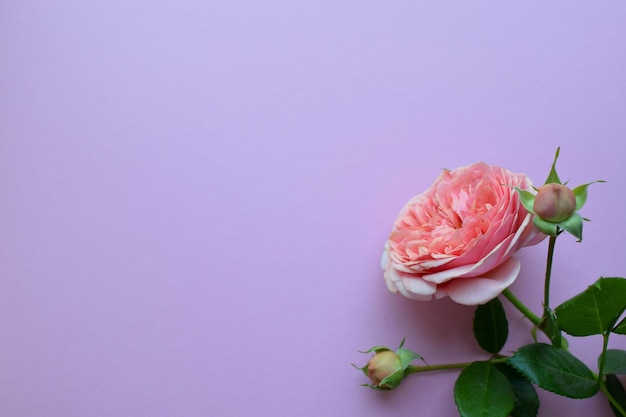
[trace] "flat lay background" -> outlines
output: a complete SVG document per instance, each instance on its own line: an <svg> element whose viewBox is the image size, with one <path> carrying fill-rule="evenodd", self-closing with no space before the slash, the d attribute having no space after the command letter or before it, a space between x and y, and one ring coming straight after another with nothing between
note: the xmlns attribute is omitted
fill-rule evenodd
<svg viewBox="0 0 626 417"><path fill-rule="evenodd" d="M452 395L456 371L414 376L392 393L378 393L358 385L368 381L349 364L363 365L370 356L357 352L375 345L397 346L402 338L431 364L485 358L470 334L473 309L444 300L422 304L387 292L379 265L382 249L397 213L408 199L426 189L441 170L481 161L528 174L537 185L544 182L557 145L562 147L559 172L574 185L603 178L608 183L591 186L583 243L564 235L557 243L552 298L555 305L584 289L599 276L626 276L623 218L626 144L626 4L622 1L394 1L164 1L3 0L0 11L0 415L18 417L307 416L457 415ZM547 242L519 252L523 271L511 290L539 313ZM611 416L603 396L576 401L541 392L540 416ZM507 350L531 342L530 325L507 305L512 328ZM571 339L571 350L593 368L602 343L599 339ZM626 349L626 338L613 337L612 347Z"/></svg>

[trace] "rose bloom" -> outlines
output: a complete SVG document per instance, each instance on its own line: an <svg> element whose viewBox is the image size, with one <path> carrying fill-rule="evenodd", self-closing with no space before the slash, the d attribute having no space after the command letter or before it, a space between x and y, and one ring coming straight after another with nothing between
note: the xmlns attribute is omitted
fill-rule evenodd
<svg viewBox="0 0 626 417"><path fill-rule="evenodd" d="M531 216L522 205L514 188L530 189L530 180L524 174L515 174L505 169L480 163L443 172L426 192L415 197L405 205L395 222L382 257L382 266L386 283L390 291L399 292L406 297L424 301L448 296L457 303L468 305L484 304L497 296L515 281L520 271L520 262L510 256L522 247L539 243L545 236L534 227Z"/></svg>

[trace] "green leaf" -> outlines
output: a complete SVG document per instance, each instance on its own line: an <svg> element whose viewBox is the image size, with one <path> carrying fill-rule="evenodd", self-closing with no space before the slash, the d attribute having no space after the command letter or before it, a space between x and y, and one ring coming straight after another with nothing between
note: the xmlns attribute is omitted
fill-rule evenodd
<svg viewBox="0 0 626 417"><path fill-rule="evenodd" d="M552 183L562 184L556 171L556 163L559 156L560 151L560 147L558 147L556 151L553 163L548 177L545 182L545 184Z"/></svg>
<svg viewBox="0 0 626 417"><path fill-rule="evenodd" d="M462 371L455 384L454 391L455 402L462 417L507 417L513 409L515 398L513 390L508 380L494 365L489 362L474 362Z"/></svg>
<svg viewBox="0 0 626 417"><path fill-rule="evenodd" d="M536 417L539 406L539 400L536 392L533 386L529 381L513 368L509 365L505 363L500 363L495 365L505 376L509 381L513 390L515 398L513 411L509 414L513 417Z"/></svg>
<svg viewBox="0 0 626 417"><path fill-rule="evenodd" d="M613 398L622 408L626 409L626 393L623 386L618 378L615 375L609 374L606 377L606 388L609 393ZM622 417L622 414L609 402L610 405L614 413L617 417Z"/></svg>
<svg viewBox="0 0 626 417"><path fill-rule="evenodd" d="M572 190L575 196L576 200L576 210L580 210L584 205L586 201L587 197L587 190L588 186L594 183L604 183L604 180L600 180L580 185L576 187Z"/></svg>
<svg viewBox="0 0 626 417"><path fill-rule="evenodd" d="M559 223L557 225L578 239L578 242L582 241L583 221L582 217L577 213L573 213L569 218Z"/></svg>
<svg viewBox="0 0 626 417"><path fill-rule="evenodd" d="M607 349L605 359L604 369L603 373L610 374L626 374L626 351L622 350L614 349ZM599 364L601 360L601 355L598 360Z"/></svg>
<svg viewBox="0 0 626 417"><path fill-rule="evenodd" d="M527 211L531 213L534 213L534 203L536 196L530 192L526 190L524 190L518 187L514 187L518 194L520 201Z"/></svg>
<svg viewBox="0 0 626 417"><path fill-rule="evenodd" d="M611 331L618 334L626 335L626 318L625 318Z"/></svg>
<svg viewBox="0 0 626 417"><path fill-rule="evenodd" d="M557 236L558 227L556 223L546 221L535 215L533 218L533 223L537 229L538 229L543 233L547 235L553 236Z"/></svg>
<svg viewBox="0 0 626 417"><path fill-rule="evenodd" d="M473 323L473 331L476 339L481 348L490 353L495 354L501 350L507 340L508 334L508 324L505 312L500 301L496 298L485 304L476 307Z"/></svg>
<svg viewBox="0 0 626 417"><path fill-rule="evenodd" d="M614 278L601 278L581 293L563 303L555 309L559 325L562 330L573 336L585 336L603 333L611 329L626 308L626 279L613 277Z"/></svg>
<svg viewBox="0 0 626 417"><path fill-rule="evenodd" d="M544 343L537 343L523 346L507 362L533 382L543 389L571 398L587 398L596 394L599 389L599 384L591 370L581 361L568 352Z"/></svg>

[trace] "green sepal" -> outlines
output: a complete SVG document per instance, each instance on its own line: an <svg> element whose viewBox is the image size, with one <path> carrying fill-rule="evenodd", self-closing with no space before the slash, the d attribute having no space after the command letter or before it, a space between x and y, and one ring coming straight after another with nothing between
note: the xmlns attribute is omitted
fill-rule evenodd
<svg viewBox="0 0 626 417"><path fill-rule="evenodd" d="M565 350L543 343L535 343L521 347L507 362L538 386L548 391L571 398L587 398L596 394L599 389L599 384L593 372L580 360Z"/></svg>
<svg viewBox="0 0 626 417"><path fill-rule="evenodd" d="M578 242L582 241L582 237L583 221L582 217L577 213L573 213L569 218L559 223L557 225L578 239Z"/></svg>
<svg viewBox="0 0 626 417"><path fill-rule="evenodd" d="M587 190L588 186L594 183L604 183L604 180L598 180L592 182L580 185L576 187L572 190L576 199L576 210L581 209L584 205L586 201L587 197Z"/></svg>
<svg viewBox="0 0 626 417"><path fill-rule="evenodd" d="M533 216L533 223L537 229L538 229L543 233L550 236L556 236L558 233L558 225L555 223L549 222L542 219L538 216Z"/></svg>
<svg viewBox="0 0 626 417"><path fill-rule="evenodd" d="M506 376L501 372L490 362L474 362L462 371L455 383L454 390L454 396L459 412L462 417L476 417L480 416L499 417L505 417L509 416L514 407L515 401L515 396L510 383Z"/></svg>
<svg viewBox="0 0 626 417"><path fill-rule="evenodd" d="M626 374L626 351L622 350L614 349L608 349L606 352L604 367L603 373L608 374ZM601 364L601 355L598 359L598 363Z"/></svg>
<svg viewBox="0 0 626 417"><path fill-rule="evenodd" d="M404 378L404 369L399 369L382 380L381 380L377 387L381 390L389 390L397 388L400 384Z"/></svg>
<svg viewBox="0 0 626 417"><path fill-rule="evenodd" d="M423 358L418 354L414 352L407 349L399 348L395 353L399 358L401 362L402 370L406 370L406 369L415 359L419 359L423 360Z"/></svg>
<svg viewBox="0 0 626 417"><path fill-rule="evenodd" d="M383 346L375 346L365 351L359 351L359 353L369 353L373 352L377 353L385 351L389 351L392 350L387 347Z"/></svg>
<svg viewBox="0 0 626 417"><path fill-rule="evenodd" d="M501 303L497 297L485 304L477 306L473 321L473 333L480 347L489 353L495 354L499 352L506 342L508 335L508 323L506 315Z"/></svg>
<svg viewBox="0 0 626 417"><path fill-rule="evenodd" d="M536 195L526 190L524 190L518 187L514 187L522 204L527 211L534 214L534 203Z"/></svg>
<svg viewBox="0 0 626 417"><path fill-rule="evenodd" d="M401 341L401 342L398 348L399 349L403 348L404 344L406 340L406 337L404 337Z"/></svg>
<svg viewBox="0 0 626 417"><path fill-rule="evenodd" d="M397 387L405 377L405 370L401 368L393 373L382 380L378 385L372 384L360 384L360 386L368 387L378 391L388 391L393 389ZM366 377L369 377L368 370L368 364L361 368L353 364L352 364L355 368L363 372Z"/></svg>
<svg viewBox="0 0 626 417"><path fill-rule="evenodd" d="M560 329L573 336L587 336L597 334L601 334L612 329L621 315L626 309L626 279L622 278L612 277L610 278L601 278L582 292L559 305L555 310Z"/></svg>
<svg viewBox="0 0 626 417"><path fill-rule="evenodd" d="M620 381L616 376L611 374L607 374L605 379L606 383L606 388L609 393L618 404L624 409L626 409L626 392L623 386ZM609 400L609 403L616 417L623 417L622 413L617 410Z"/></svg>
<svg viewBox="0 0 626 417"><path fill-rule="evenodd" d="M522 375L511 366L505 363L499 363L495 365L497 369L501 371L509 381L513 390L515 398L514 407L511 413L510 412L511 417L536 417L538 412L539 404L539 400L536 392L532 384Z"/></svg>
<svg viewBox="0 0 626 417"><path fill-rule="evenodd" d="M357 365L353 364L351 364L353 367L362 372L365 376L369 377L368 372L368 366L366 363L366 365L362 367L358 367ZM361 384L364 385L369 385L367 384Z"/></svg>
<svg viewBox="0 0 626 417"><path fill-rule="evenodd" d="M390 389L388 388L383 388L376 386L378 385L370 384L360 384L360 386L367 387L368 387L374 390L379 391L390 391Z"/></svg>
<svg viewBox="0 0 626 417"><path fill-rule="evenodd" d="M406 370L415 359L419 359L425 362L422 356L410 350L403 348L406 338L403 338L398 348L395 352L399 358L401 362L402 370Z"/></svg>
<svg viewBox="0 0 626 417"><path fill-rule="evenodd" d="M558 184L562 184L556 170L556 163L559 156L560 151L560 147L558 147L556 151L553 163L549 174L544 184L554 183Z"/></svg>

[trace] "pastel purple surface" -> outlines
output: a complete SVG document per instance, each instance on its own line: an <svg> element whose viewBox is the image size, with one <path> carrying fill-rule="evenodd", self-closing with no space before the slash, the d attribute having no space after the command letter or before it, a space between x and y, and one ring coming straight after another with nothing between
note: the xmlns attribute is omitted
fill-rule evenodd
<svg viewBox="0 0 626 417"><path fill-rule="evenodd" d="M366 381L349 363L365 364L368 356L357 352L379 344L395 346L406 336L406 346L435 364L485 358L471 336L473 309L444 300L422 304L387 292L378 261L394 218L408 199L426 189L441 170L481 161L528 174L537 185L545 180L556 146L562 146L559 173L575 185L602 178L608 183L593 186L582 214L589 218L581 245L567 235L557 242L552 299L557 304L583 289L600 276L626 276L624 241L626 102L626 3L620 2L553 1L549 2L355 1L16 1L5 0L0 7L0 310L0 415L16 417L223 416L457 416L452 396L455 371L413 377L392 393L380 393L358 386ZM546 242L521 251L522 271L512 291L539 312ZM611 416L603 396L576 401L541 392L540 416ZM507 306L512 328L507 350L531 341L528 323ZM601 339L571 339L571 350L594 368ZM614 337L612 347L626 349L626 339Z"/></svg>

